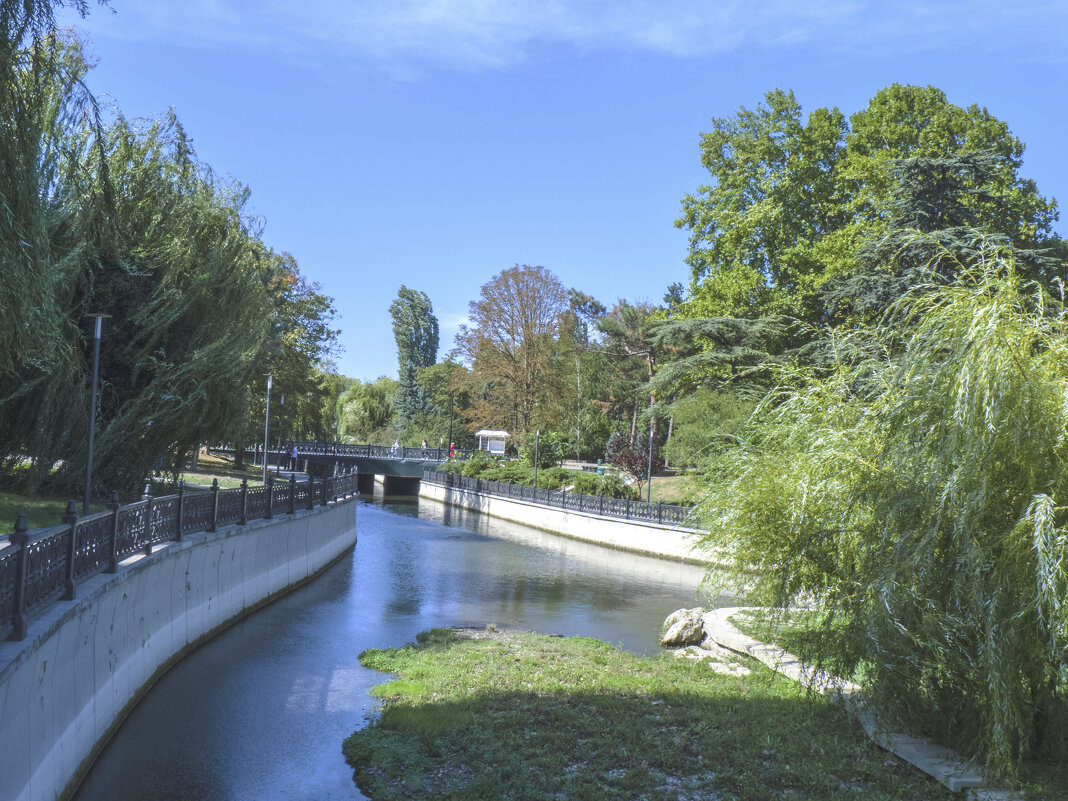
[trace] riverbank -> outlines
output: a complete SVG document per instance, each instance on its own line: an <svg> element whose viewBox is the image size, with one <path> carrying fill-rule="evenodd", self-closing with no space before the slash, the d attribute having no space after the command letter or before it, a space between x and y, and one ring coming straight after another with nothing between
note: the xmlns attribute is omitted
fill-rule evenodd
<svg viewBox="0 0 1068 801"><path fill-rule="evenodd" d="M711 555L696 549L697 530L651 522L604 517L571 509L563 509L516 498L511 498L423 481L419 488L419 497L521 524L570 538L631 552L706 566L714 559Z"/></svg>
<svg viewBox="0 0 1068 801"><path fill-rule="evenodd" d="M862 730L838 707L747 659L744 671L719 672L708 663L661 657L640 657L597 640L469 629L436 629L399 649L364 651L360 662L398 677L372 690L382 703L376 720L347 739L343 748L362 791L379 801L407 798L521 799L699 799L835 798L935 800L959 797L868 742Z"/></svg>

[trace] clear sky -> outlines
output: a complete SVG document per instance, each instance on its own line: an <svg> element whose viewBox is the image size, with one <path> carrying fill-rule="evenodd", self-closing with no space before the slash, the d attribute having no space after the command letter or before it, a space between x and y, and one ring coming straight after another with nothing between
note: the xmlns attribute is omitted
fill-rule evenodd
<svg viewBox="0 0 1068 801"><path fill-rule="evenodd" d="M340 373L364 379L397 374L389 307L401 283L429 294L442 328L440 359L449 350L469 303L494 274L515 264L541 264L572 286L609 304L619 298L660 302L669 283L687 283L686 232L673 227L682 198L708 179L698 160L699 133L742 106L753 107L773 88L793 89L805 111L834 104L849 116L891 82L937 86L957 105L984 105L1026 143L1023 174L1037 181L1040 191L1068 205L1068 4L1062 0L908 0L301 0L111 0L111 10L94 5L88 19L61 18L85 32L98 64L87 82L95 94L112 96L127 117L154 116L173 106L203 162L251 187L251 211L264 221L266 243L295 255L304 273L336 301L343 352L336 359Z"/></svg>

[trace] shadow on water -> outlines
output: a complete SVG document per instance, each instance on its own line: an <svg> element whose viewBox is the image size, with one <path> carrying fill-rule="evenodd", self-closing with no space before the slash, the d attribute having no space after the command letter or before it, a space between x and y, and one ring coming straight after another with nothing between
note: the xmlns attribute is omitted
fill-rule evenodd
<svg viewBox="0 0 1068 801"><path fill-rule="evenodd" d="M423 500L378 498L361 500L358 512L359 540L351 558L345 558L313 582L248 617L189 655L158 682L122 725L79 789L76 801L144 801L148 799L199 799L203 801L348 799L361 797L339 750L342 739L365 723L374 706L367 693L383 676L360 665L356 656L365 648L398 646L413 639L419 631L440 625L496 626L597 637L641 653L655 652L659 625L672 609L695 604L703 568L609 550Z"/></svg>

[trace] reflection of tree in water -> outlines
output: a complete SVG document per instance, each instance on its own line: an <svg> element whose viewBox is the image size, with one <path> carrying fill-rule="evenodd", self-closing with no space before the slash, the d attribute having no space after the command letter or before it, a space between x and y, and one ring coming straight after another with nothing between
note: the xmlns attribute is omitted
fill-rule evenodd
<svg viewBox="0 0 1068 801"><path fill-rule="evenodd" d="M419 613L423 603L423 585L416 568L418 557L414 543L408 538L397 537L389 550L388 574L390 583L389 599L384 608L386 618L398 616L414 616Z"/></svg>

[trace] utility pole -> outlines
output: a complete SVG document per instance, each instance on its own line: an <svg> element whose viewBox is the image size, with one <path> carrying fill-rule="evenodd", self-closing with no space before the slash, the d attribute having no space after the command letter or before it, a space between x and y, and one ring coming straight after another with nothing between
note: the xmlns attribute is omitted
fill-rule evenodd
<svg viewBox="0 0 1068 801"><path fill-rule="evenodd" d="M540 427L536 429L535 451L534 460L534 485L536 490L538 487L538 482L537 478L539 455L539 449Z"/></svg>
<svg viewBox="0 0 1068 801"><path fill-rule="evenodd" d="M270 371L267 376L266 414L265 417L264 454L262 476L262 480L265 486L267 482L267 456L269 448L269 428L270 406L270 397L272 386L272 375Z"/></svg>
<svg viewBox="0 0 1068 801"><path fill-rule="evenodd" d="M279 428L277 436L277 448L281 453L282 447L282 438L284 426L285 396L283 392L280 397L280 404L281 408ZM280 472L281 458L280 458L276 468L276 474Z"/></svg>
<svg viewBox="0 0 1068 801"><path fill-rule="evenodd" d="M99 367L100 346L102 330L102 320L111 315L96 313L88 316L95 318L93 346L93 362L91 392L86 479L83 503L83 515L87 515L89 511L92 477L95 431L95 421L97 405L97 390Z"/></svg>
<svg viewBox="0 0 1068 801"><path fill-rule="evenodd" d="M453 392L450 392L450 412L449 421L448 438L450 442L450 451L452 450L453 442L453 403Z"/></svg>
<svg viewBox="0 0 1068 801"><path fill-rule="evenodd" d="M648 463L647 478L648 482L647 493L647 502L651 504L651 473L653 461L653 436L654 432L653 419L651 414L650 419L648 453Z"/></svg>

